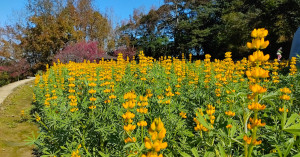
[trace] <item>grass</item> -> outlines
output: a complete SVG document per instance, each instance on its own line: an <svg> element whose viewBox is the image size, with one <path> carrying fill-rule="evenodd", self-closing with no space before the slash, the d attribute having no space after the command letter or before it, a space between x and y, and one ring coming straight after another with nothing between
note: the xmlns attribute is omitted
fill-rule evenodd
<svg viewBox="0 0 300 157"><path fill-rule="evenodd" d="M37 137L38 128L35 124L34 119L30 116L30 112L32 107L31 103L32 101L33 85L33 81L25 84L19 87L11 94L7 97L0 107L0 155L2 157L28 157L33 156L33 148L35 147L26 144L25 140L28 140L28 137L32 137L33 132ZM22 117L22 111L24 111L24 115Z"/></svg>

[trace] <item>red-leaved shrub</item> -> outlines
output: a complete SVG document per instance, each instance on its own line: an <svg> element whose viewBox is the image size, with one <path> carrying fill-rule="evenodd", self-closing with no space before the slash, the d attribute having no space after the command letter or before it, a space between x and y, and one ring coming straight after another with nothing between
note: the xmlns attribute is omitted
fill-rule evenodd
<svg viewBox="0 0 300 157"><path fill-rule="evenodd" d="M98 45L96 41L92 41L88 42L83 41L78 43L67 45L63 50L59 52L54 56L54 60L57 61L58 58L62 63L66 63L70 61L78 62L82 62L85 60L89 60L91 61L96 60L101 58L105 52L103 50L99 50L98 47Z"/></svg>
<svg viewBox="0 0 300 157"><path fill-rule="evenodd" d="M122 53L124 59L126 60L127 59L127 55L131 61L134 55L135 57L136 53L136 50L134 48L130 47L129 48L125 47L121 47L115 51L114 52L114 56L115 56L117 57L119 53Z"/></svg>
<svg viewBox="0 0 300 157"><path fill-rule="evenodd" d="M17 80L24 78L29 75L30 71L29 73L30 66L26 59L21 59L17 61L12 61L8 63L8 64L4 66L0 66L0 72L5 72L9 74L11 80L14 80L19 79Z"/></svg>

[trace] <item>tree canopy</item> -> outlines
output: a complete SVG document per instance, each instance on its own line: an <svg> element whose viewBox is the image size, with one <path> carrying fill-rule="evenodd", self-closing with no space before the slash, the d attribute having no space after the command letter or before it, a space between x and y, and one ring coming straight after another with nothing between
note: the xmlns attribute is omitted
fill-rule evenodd
<svg viewBox="0 0 300 157"><path fill-rule="evenodd" d="M121 48L135 52L135 50L143 50L145 55L157 58L161 56L170 55L176 57L180 57L183 52L186 56L191 53L195 56L205 53L212 54L212 57L219 58L223 58L225 52L231 51L234 58L239 59L246 56L250 53L245 44L250 38L249 33L255 28L265 28L269 30L269 34L268 39L271 43L266 51L272 57L276 57L276 51L279 47L283 47L283 57L288 58L289 53L294 33L300 25L300 0L263 0L259 1L245 0L165 0L163 4L158 8L153 8L146 14L143 9L135 9L129 20L120 26L112 29L113 21L106 16L102 15L93 5L93 0L28 0L27 6L26 23L17 23L13 25L0 28L0 59L12 60L24 57L32 64L44 64L52 62L53 56L68 45L84 41L96 41L99 48L111 52Z"/></svg>
<svg viewBox="0 0 300 157"><path fill-rule="evenodd" d="M121 27L120 31L125 36L129 37L131 45L144 50L145 54L150 56L157 57L164 55L180 56L182 52L186 54L191 53L196 55L202 52L213 54L212 56L221 59L226 51L232 51L234 57L241 58L248 55L248 49L244 43L250 39L249 32L255 28L263 27L269 30L270 34L269 39L272 45L266 50L274 56L277 49L282 46L285 52L284 56L288 56L290 47L294 33L300 25L300 0L264 0L260 1L240 0L165 0L165 4L157 9L152 9L146 14L138 14Z"/></svg>
<svg viewBox="0 0 300 157"><path fill-rule="evenodd" d="M99 48L103 48L107 39L107 37L111 30L111 26L107 18L102 15L99 11L97 11L93 5L92 0L28 0L27 8L27 22L21 26L20 22L13 26L7 27L7 29L3 29L3 32L14 32L14 38L2 38L2 44L0 54L3 56L8 56L16 49L11 49L11 52L7 52L8 39L15 42L17 48L21 51L22 57L25 57L31 64L42 63L44 64L51 63L54 55L69 44L84 41L97 41Z"/></svg>

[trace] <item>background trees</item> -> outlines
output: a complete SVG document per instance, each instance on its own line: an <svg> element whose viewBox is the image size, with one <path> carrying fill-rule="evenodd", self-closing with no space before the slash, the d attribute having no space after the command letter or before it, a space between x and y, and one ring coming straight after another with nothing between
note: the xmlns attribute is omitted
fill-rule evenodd
<svg viewBox="0 0 300 157"><path fill-rule="evenodd" d="M300 1L296 0L265 0L261 1L239 0L165 0L165 3L157 9L150 10L148 14L141 14L137 20L131 20L122 26L120 30L124 35L130 37L130 44L144 50L145 54L151 56L156 57L164 55L180 56L181 53L192 53L195 55L200 54L203 52L213 54L212 56L221 59L226 51L232 51L235 58L241 58L248 55L248 51L244 43L250 39L249 33L253 28L264 27L270 31L270 35L268 39L272 43L266 52L270 53L273 58L276 54L276 50L281 46L283 47L284 57L288 56L292 40L293 34L300 25L300 13L298 8L300 7Z"/></svg>
<svg viewBox="0 0 300 157"><path fill-rule="evenodd" d="M111 27L108 22L109 21L97 11L94 8L91 0L69 0L65 1L61 0L33 0L33 2L29 3L28 8L33 15L29 17L29 21L22 33L24 35L20 38L21 44L19 45L23 48L26 57L30 62L35 63L41 62L44 63L51 63L53 55L54 55L68 44L85 40L90 41L98 41L99 47L103 48L106 39Z"/></svg>
<svg viewBox="0 0 300 157"><path fill-rule="evenodd" d="M28 0L27 7L26 23L17 23L14 25L1 29L0 51L0 55L6 58L5 60L8 61L8 59L18 60L18 58L25 58L33 66L38 69L46 64L51 63L54 55L68 45L83 41L95 41L98 43L98 47L103 49L107 40L107 37L112 28L107 18L102 15L93 5L92 0Z"/></svg>
<svg viewBox="0 0 300 157"><path fill-rule="evenodd" d="M209 53L216 58L223 58L225 51L232 51L234 57L238 59L248 55L249 52L244 43L250 39L249 33L253 28L264 27L270 31L268 39L271 44L266 51L273 57L275 57L277 48L283 47L283 57L287 58L290 48L294 32L300 25L300 0L264 0L260 1L242 0L165 0L164 4L157 8L152 7L150 11L146 14L143 8L135 9L129 20L125 22L119 27L113 25L117 21L112 21L109 15L102 15L93 4L93 0L28 0L28 4L26 8L25 22L18 22L14 25L4 27L0 29L0 56L1 64L13 60L17 61L22 58L26 59L32 67L39 69L39 67L52 62L56 53L61 51L67 46L83 41L97 41L99 49L103 49L111 54L118 49L123 51L128 50L132 53L136 50L144 50L145 55L157 58L164 55L181 56L181 53L197 55L204 53Z"/></svg>

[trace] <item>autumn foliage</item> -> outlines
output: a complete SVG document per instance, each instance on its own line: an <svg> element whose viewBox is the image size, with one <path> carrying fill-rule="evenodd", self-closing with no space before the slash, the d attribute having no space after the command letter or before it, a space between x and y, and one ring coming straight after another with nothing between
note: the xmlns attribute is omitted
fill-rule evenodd
<svg viewBox="0 0 300 157"><path fill-rule="evenodd" d="M99 50L98 47L98 45L96 41L92 41L88 42L82 41L82 42L71 44L67 46L61 51L55 55L54 60L56 61L59 59L62 63L66 63L70 61L78 62L82 62L85 60L93 61L101 58L105 52L103 50Z"/></svg>
<svg viewBox="0 0 300 157"><path fill-rule="evenodd" d="M23 78L29 75L30 71L29 73L30 64L24 59L21 59L17 61L12 61L3 66L0 66L0 71L1 73L5 73L9 74L9 78L10 80L19 79Z"/></svg>
<svg viewBox="0 0 300 157"><path fill-rule="evenodd" d="M114 56L118 56L120 52L121 53L122 53L123 58L126 59L127 59L128 56L130 60L131 59L134 58L132 57L136 55L136 50L134 48L130 47L126 48L128 47L120 47L120 48L114 51Z"/></svg>

